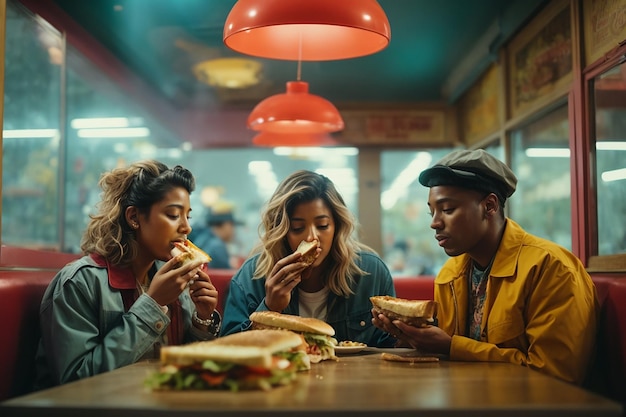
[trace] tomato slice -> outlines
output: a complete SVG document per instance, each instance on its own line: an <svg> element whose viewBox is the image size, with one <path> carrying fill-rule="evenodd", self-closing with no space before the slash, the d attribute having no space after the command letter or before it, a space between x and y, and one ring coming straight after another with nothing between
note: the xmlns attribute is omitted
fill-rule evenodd
<svg viewBox="0 0 626 417"><path fill-rule="evenodd" d="M223 383L224 380L226 379L227 375L226 373L219 373L201 372L200 377L210 386L217 386Z"/></svg>

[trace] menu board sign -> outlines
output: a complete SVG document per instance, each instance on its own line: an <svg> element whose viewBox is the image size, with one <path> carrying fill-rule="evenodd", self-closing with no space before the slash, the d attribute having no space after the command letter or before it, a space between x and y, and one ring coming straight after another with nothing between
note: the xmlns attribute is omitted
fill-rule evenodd
<svg viewBox="0 0 626 417"><path fill-rule="evenodd" d="M395 145L443 145L452 143L455 138L451 138L446 129L446 114L444 110L347 110L341 112L345 125L345 129L333 135L339 142L363 146L368 145L378 145L382 146Z"/></svg>

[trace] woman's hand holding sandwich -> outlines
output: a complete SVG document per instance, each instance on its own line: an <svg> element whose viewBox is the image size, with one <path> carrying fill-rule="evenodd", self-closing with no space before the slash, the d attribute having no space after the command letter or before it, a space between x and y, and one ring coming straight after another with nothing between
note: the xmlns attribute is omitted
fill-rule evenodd
<svg viewBox="0 0 626 417"><path fill-rule="evenodd" d="M181 263L176 257L173 257L158 270L152 280L149 287L146 292L151 297L160 305L164 306L174 302L188 285L190 281L195 279L202 265L201 261Z"/></svg>
<svg viewBox="0 0 626 417"><path fill-rule="evenodd" d="M265 281L265 291L266 293L265 302L269 310L280 312L288 306L291 299L291 292L302 280L302 273L309 265L304 262L300 262L301 254L294 252L278 261L272 269Z"/></svg>

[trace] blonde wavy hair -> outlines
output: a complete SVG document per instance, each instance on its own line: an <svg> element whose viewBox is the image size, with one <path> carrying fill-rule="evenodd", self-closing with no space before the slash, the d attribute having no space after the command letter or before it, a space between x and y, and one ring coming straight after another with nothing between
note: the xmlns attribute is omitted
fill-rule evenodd
<svg viewBox="0 0 626 417"><path fill-rule="evenodd" d="M99 185L102 190L101 200L96 206L96 214L90 215L90 221L81 241L81 250L86 254L96 253L106 258L112 265L128 265L136 255L138 250L138 244L135 237L135 232L127 222L125 216L126 208L130 206L136 206L139 212L145 215L149 214L152 205L162 200L172 188L181 187L187 190L190 194L195 188L195 179L190 171L178 165L171 169L161 162L153 160L148 160L135 163L127 167L114 169L102 175L99 181Z"/></svg>
<svg viewBox="0 0 626 417"><path fill-rule="evenodd" d="M369 251L375 253L373 249L358 241L355 235L358 225L357 221L347 207L342 197L338 192L331 180L324 176L310 171L300 170L287 177L277 188L267 204L265 209L261 216L261 223L259 227L260 243L254 248L253 253L260 253L253 279L258 279L267 276L277 261L286 256L292 252L287 242L287 234L290 229L290 219L297 205L318 199L322 199L331 210L335 226L335 234L329 256L331 265L326 284L333 293L346 297L353 293L351 286L355 276L368 274L358 266L357 262L360 251Z"/></svg>

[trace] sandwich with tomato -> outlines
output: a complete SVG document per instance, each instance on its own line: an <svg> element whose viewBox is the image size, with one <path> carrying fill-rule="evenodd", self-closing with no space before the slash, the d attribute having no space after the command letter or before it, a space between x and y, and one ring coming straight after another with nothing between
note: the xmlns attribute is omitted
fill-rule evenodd
<svg viewBox="0 0 626 417"><path fill-rule="evenodd" d="M181 265L198 260L200 260L204 263L207 263L211 261L211 257L209 255L199 248L189 240L181 241L174 242L174 246L171 252L172 257L178 257Z"/></svg>
<svg viewBox="0 0 626 417"><path fill-rule="evenodd" d="M257 311L252 313L249 318L252 322L251 329L283 329L298 333L302 338L303 346L309 357L311 363L318 363L324 360L332 359L336 361L335 350L338 341L334 338L335 332L334 328L324 321L314 318L307 318L294 315L280 313L272 311Z"/></svg>
<svg viewBox="0 0 626 417"><path fill-rule="evenodd" d="M305 352L301 350L301 338L295 333L283 330L252 330L225 336L211 341L196 342L184 345L161 347L160 359L161 363L160 370L146 378L145 385L154 390L227 390L233 391L261 389L268 390L275 386L289 384L295 379L297 370L307 369L308 359Z"/></svg>

